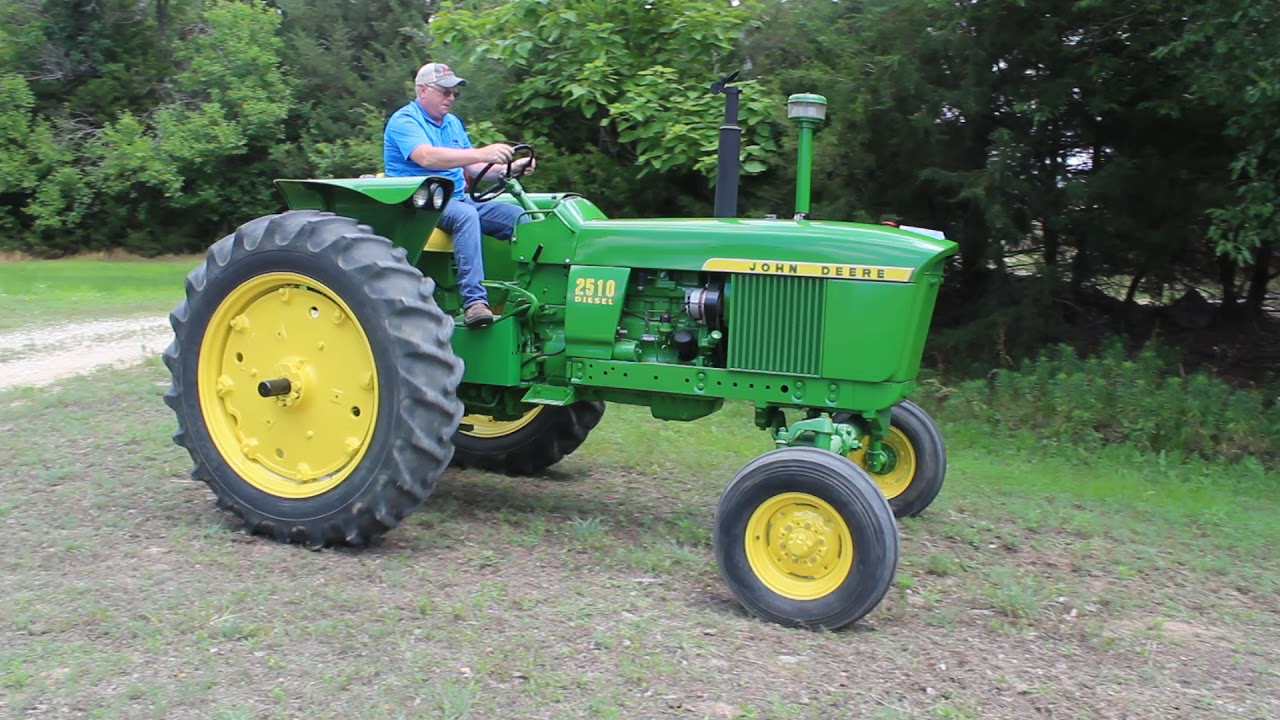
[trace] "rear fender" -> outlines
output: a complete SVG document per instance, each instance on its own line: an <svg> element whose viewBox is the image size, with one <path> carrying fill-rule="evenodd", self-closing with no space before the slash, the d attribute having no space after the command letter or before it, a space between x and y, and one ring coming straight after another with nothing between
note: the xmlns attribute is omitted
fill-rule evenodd
<svg viewBox="0 0 1280 720"><path fill-rule="evenodd" d="M410 263L416 265L425 245L443 210L452 197L453 183L447 178L433 176L380 178L276 180L276 184L290 210L311 209L332 212L371 226L376 234L386 237L396 245L405 249ZM421 207L415 207L412 197L421 188L428 189L428 202Z"/></svg>

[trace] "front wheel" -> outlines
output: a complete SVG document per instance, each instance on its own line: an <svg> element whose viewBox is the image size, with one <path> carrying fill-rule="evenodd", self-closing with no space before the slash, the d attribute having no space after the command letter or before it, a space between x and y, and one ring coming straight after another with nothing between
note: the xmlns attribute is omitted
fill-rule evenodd
<svg viewBox="0 0 1280 720"><path fill-rule="evenodd" d="M853 623L876 607L889 589L897 566L899 549L897 527L888 503L865 471L844 457L811 447L790 447L767 452L748 463L731 481L719 501L714 524L715 555L721 574L734 596L754 615L780 624L815 629L835 629Z"/></svg>
<svg viewBox="0 0 1280 720"><path fill-rule="evenodd" d="M868 471L887 499L896 517L914 517L924 511L938 496L945 478L947 463L945 445L936 424L926 411L910 400L903 400L893 407L891 426L883 442L889 457L887 465L878 472L871 472L866 466L866 443L870 438L863 437L864 447L849 454L851 460ZM847 421L838 416L836 421Z"/></svg>

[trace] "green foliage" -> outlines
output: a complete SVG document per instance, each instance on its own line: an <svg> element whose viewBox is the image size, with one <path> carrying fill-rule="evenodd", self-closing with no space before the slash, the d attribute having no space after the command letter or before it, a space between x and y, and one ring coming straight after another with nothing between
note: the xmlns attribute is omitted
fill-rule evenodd
<svg viewBox="0 0 1280 720"><path fill-rule="evenodd" d="M1173 360L1162 356L1162 350L1149 345L1131 358L1119 342L1109 341L1098 355L1084 359L1068 346L1058 346L1016 370L995 370L986 379L963 382L947 399L949 412L975 416L1007 432L1029 432L1051 441L1085 447L1123 442L1144 450L1233 461L1249 456L1280 461L1280 403L1275 390L1235 389L1223 380L1204 373L1182 374Z"/></svg>
<svg viewBox="0 0 1280 720"><path fill-rule="evenodd" d="M217 106L244 137L246 142L273 142L282 136L281 123L286 115L290 99L289 84L281 67L280 57L283 44L277 33L280 21L277 13L268 6L235 2L218 2L206 7L200 32L175 48L175 59L185 67L174 79L176 86L186 101Z"/></svg>
<svg viewBox="0 0 1280 720"><path fill-rule="evenodd" d="M25 80L17 74L0 75L0 198L25 194L35 185L37 178L35 170L37 160L27 139L31 135L33 122L31 114L34 98ZM0 205L0 236L14 232L20 223L11 206Z"/></svg>
<svg viewBox="0 0 1280 720"><path fill-rule="evenodd" d="M1274 49L1280 44L1280 18L1273 7L1249 0L1202 0L1188 3L1186 30L1158 50L1159 56L1178 58L1197 67L1189 82L1196 99L1222 112L1231 150L1236 154L1230 168L1235 199L1212 211L1212 236L1219 250L1247 263L1252 250L1267 245L1280 247L1280 216L1275 199L1280 195L1280 146L1276 141L1276 118L1280 111L1280 61Z"/></svg>
<svg viewBox="0 0 1280 720"><path fill-rule="evenodd" d="M642 178L651 171L677 171L691 169L707 177L715 177L719 126L723 116L723 97L707 92L705 84L681 87L681 73L670 67L656 66L641 70L618 100L608 105L609 123L617 130L619 142L633 145ZM766 100L771 92L759 82L745 81L737 84L746 100L740 104L739 122L749 140L744 142L740 156L743 175L753 175L762 172L773 162L777 146L768 132L772 112Z"/></svg>
<svg viewBox="0 0 1280 720"><path fill-rule="evenodd" d="M474 9L470 3L446 3L431 28L433 36L447 47L471 47L471 55L450 62L459 67L472 63L474 82L512 116L496 121L550 141L543 154L567 154L607 162L600 174L621 176L623 186L630 185L632 198L653 182L640 183L641 178L660 176L667 192L639 199L670 212L672 189L706 199L715 165L718 128L723 116L723 96L710 94L710 83L738 67L737 38L754 23L749 2L734 6L708 0L670 0L653 3L588 2L560 5L543 0L518 0ZM760 173L776 161L776 120L782 104L763 83L744 81L739 123L743 129L742 152L745 174Z"/></svg>
<svg viewBox="0 0 1280 720"><path fill-rule="evenodd" d="M356 175L381 170L381 132L389 113L412 98L412 73L423 61L447 61L472 82L456 109L478 143L506 140L534 143L540 162L529 189L586 192L611 216L707 216L724 96L709 93L711 81L740 69L743 174L739 215L790 214L795 184L795 131L781 116L786 94L815 91L828 97L829 117L815 135L813 217L874 222L891 219L944 230L962 249L946 281L970 315L933 349L1001 365L1067 336L1062 326L1037 327L1035 314L1103 279L1149 288L1216 281L1225 307L1262 316L1280 240L1280 153L1274 118L1280 115L1280 22L1268 3L1245 0L1183 0L1173 3L1025 0L949 3L934 0L561 2L542 0L201 1L13 0L0 6L0 245L46 256L121 247L144 253L195 251L247 218L280 209L273 178ZM1010 301L1007 263L1012 256L1044 278L1032 302Z"/></svg>
<svg viewBox="0 0 1280 720"><path fill-rule="evenodd" d="M276 34L280 16L264 5L225 1L209 3L172 51L178 70L167 89L175 94L166 102L135 111L122 110L96 128L66 117L51 122L28 115L34 99L15 76L6 76L0 88L8 109L0 117L5 141L27 134L23 150L10 156L22 171L13 173L13 186L0 189L24 200L8 224L26 226L28 233L13 245L45 256L84 250L123 247L145 255L193 249L206 245L214 233L240 218L225 217L223 208L234 207L258 215L276 206L270 185L261 181L272 149L282 136L290 101L289 82L279 61L283 45ZM71 54L86 63L71 70L97 73L100 81L116 71L92 63L110 58L111 53L96 46L90 37ZM48 33L64 32L67 26L51 20ZM109 4L98 9L106 14L120 10ZM133 17L145 28L151 17ZM77 97L89 85L81 84L71 97Z"/></svg>
<svg viewBox="0 0 1280 720"><path fill-rule="evenodd" d="M352 125L352 134L331 141L315 140L305 145L305 159L310 168L309 174L320 177L352 177L381 171L383 163L383 147L382 134L386 119L381 111L366 104L352 112L360 121Z"/></svg>
<svg viewBox="0 0 1280 720"><path fill-rule="evenodd" d="M44 44L42 20L39 11L39 3L32 0L20 1L0 3L0 72L16 70L26 57L38 54Z"/></svg>

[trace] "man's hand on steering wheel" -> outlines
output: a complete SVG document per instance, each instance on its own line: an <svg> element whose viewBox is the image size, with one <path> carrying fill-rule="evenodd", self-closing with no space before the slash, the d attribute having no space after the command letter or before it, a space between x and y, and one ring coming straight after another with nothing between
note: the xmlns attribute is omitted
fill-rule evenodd
<svg viewBox="0 0 1280 720"><path fill-rule="evenodd" d="M472 190L469 195L474 202L485 202L496 197L506 190L505 180L516 179L532 172L537 167L532 146L525 144L518 144L511 146L499 143L491 146L486 146L485 150L498 146L509 147L511 152L505 163L506 169L488 186L480 190ZM476 177L477 185L485 178L495 166L504 164L496 161L487 163Z"/></svg>
<svg viewBox="0 0 1280 720"><path fill-rule="evenodd" d="M531 154L530 156L516 159L510 165L510 173L509 177L516 178L523 177L532 174L536 168L536 160Z"/></svg>

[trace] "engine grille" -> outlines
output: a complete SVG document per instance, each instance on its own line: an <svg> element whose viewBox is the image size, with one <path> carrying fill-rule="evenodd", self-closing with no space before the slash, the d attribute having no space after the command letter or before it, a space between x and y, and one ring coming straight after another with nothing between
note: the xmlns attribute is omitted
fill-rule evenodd
<svg viewBox="0 0 1280 720"><path fill-rule="evenodd" d="M727 360L729 368L817 376L819 372L825 310L823 279L815 278L743 274L733 276L732 296L729 310L728 355Z"/></svg>

